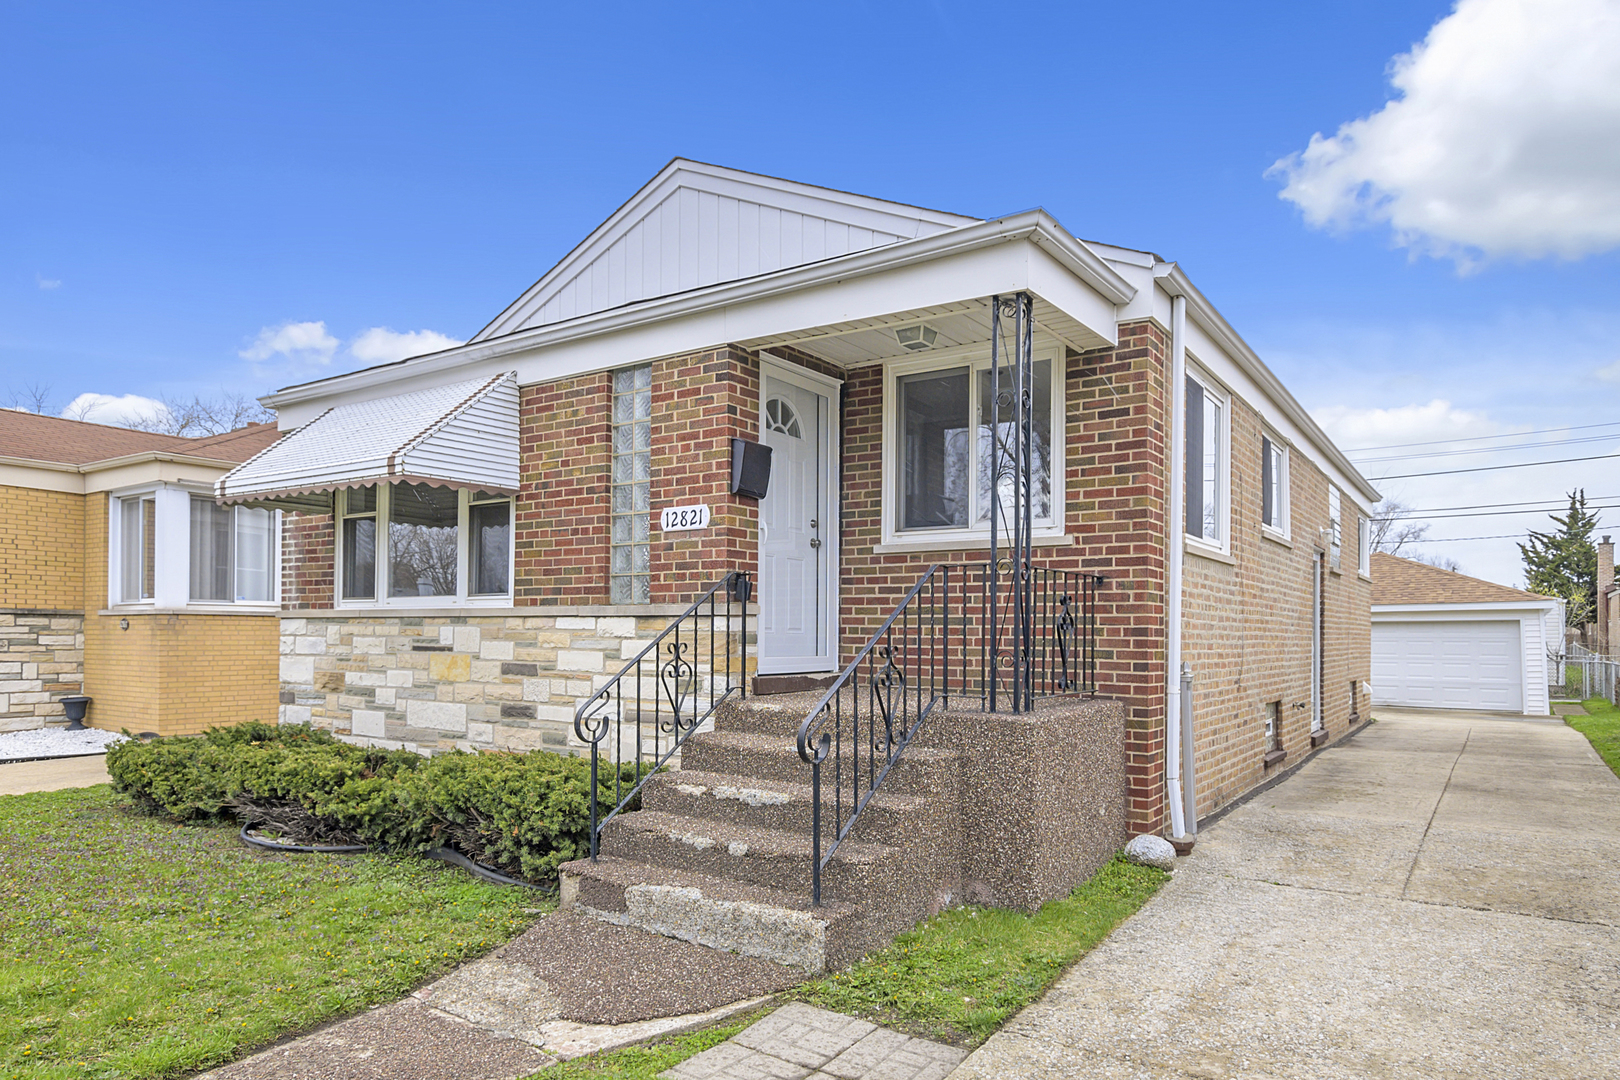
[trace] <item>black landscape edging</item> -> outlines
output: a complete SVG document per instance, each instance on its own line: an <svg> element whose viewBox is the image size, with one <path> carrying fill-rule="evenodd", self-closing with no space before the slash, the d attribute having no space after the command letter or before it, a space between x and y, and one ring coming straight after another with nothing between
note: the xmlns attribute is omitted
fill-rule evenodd
<svg viewBox="0 0 1620 1080"><path fill-rule="evenodd" d="M368 850L368 845L301 845L285 844L258 838L249 834L247 825L243 825L239 831L239 838L247 845L264 850L300 854L354 854L363 853Z"/></svg>
<svg viewBox="0 0 1620 1080"><path fill-rule="evenodd" d="M44 761L75 759L89 757L105 757L106 750L73 754L49 755L0 759L0 766L11 764Z"/></svg>
<svg viewBox="0 0 1620 1080"><path fill-rule="evenodd" d="M544 891L545 887L510 877L474 861L458 851L443 846L423 852L424 857L447 862L460 867L477 877L492 883Z"/></svg>

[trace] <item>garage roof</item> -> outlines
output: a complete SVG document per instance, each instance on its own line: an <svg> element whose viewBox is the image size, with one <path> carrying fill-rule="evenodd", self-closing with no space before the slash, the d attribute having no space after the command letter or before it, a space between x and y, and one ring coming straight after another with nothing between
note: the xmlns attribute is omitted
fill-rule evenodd
<svg viewBox="0 0 1620 1080"><path fill-rule="evenodd" d="M1543 602L1550 598L1376 551L1371 557L1372 603L1378 605L1508 603L1528 601Z"/></svg>

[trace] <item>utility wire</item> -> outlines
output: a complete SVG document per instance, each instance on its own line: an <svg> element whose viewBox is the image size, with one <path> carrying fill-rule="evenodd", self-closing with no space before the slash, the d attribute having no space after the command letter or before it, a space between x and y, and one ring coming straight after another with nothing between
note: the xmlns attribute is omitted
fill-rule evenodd
<svg viewBox="0 0 1620 1080"><path fill-rule="evenodd" d="M1619 432L1605 435L1593 436L1564 440L1554 440L1505 446L1481 447L1451 450L1431 450L1413 454L1393 455L1364 459L1356 464L1362 465L1380 461L1411 460L1447 456L1467 455L1486 453L1506 453L1521 450L1552 446L1562 447L1597 442L1613 442L1620 434Z"/></svg>
<svg viewBox="0 0 1620 1080"><path fill-rule="evenodd" d="M1505 516L1531 514L1540 514L1549 512L1539 509L1525 509L1523 510L1501 510L1464 513L1444 513L1424 514L1415 512L1394 517L1368 519L1377 522L1410 520L1416 522L1422 520L1440 520L1496 516ZM1620 504L1609 504L1607 505L1587 505L1586 510L1620 509Z"/></svg>
<svg viewBox="0 0 1620 1080"><path fill-rule="evenodd" d="M1620 452L1572 458L1489 466L1485 466L1420 473L1391 475L1375 478L1375 482L1384 480L1428 477L1510 469L1546 465L1620 458Z"/></svg>
<svg viewBox="0 0 1620 1080"><path fill-rule="evenodd" d="M1498 435L1456 438L1359 448L1346 453L1350 456L1381 450L1396 449L1423 446L1476 442L1501 439L1520 438L1531 435L1551 434L1568 431L1589 430L1598 428L1620 426L1620 421L1536 430Z"/></svg>
<svg viewBox="0 0 1620 1080"><path fill-rule="evenodd" d="M1399 514L1389 516L1393 518L1421 516L1425 514L1441 513L1451 511L1496 509L1511 507L1522 507L1560 509L1568 508L1564 500L1537 500L1515 501L1485 504L1477 504L1419 509L1405 509ZM1620 501L1620 495L1591 497L1592 501L1599 502Z"/></svg>

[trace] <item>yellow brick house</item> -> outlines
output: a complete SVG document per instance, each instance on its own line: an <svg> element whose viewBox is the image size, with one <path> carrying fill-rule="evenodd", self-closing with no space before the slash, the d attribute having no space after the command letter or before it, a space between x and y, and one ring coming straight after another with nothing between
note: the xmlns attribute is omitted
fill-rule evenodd
<svg viewBox="0 0 1620 1080"><path fill-rule="evenodd" d="M0 732L65 723L62 698L83 693L92 699L85 723L97 728L166 734L192 733L212 725L275 719L278 701L279 515L269 510L220 507L212 496L214 480L277 440L274 424L257 424L212 437L184 438L0 409Z"/></svg>

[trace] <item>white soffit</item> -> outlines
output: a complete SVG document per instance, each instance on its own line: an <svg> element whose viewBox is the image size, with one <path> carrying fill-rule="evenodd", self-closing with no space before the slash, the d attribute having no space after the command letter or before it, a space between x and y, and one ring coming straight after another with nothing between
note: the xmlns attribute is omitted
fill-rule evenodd
<svg viewBox="0 0 1620 1080"><path fill-rule="evenodd" d="M290 507L330 508L325 496L337 489L383 482L411 482L515 494L519 486L518 387L514 371L494 376L334 406L216 481L216 495L221 501L275 504Z"/></svg>
<svg viewBox="0 0 1620 1080"><path fill-rule="evenodd" d="M979 221L971 218L676 158L540 280L472 339L476 342L641 301L759 275L934 234Z"/></svg>

